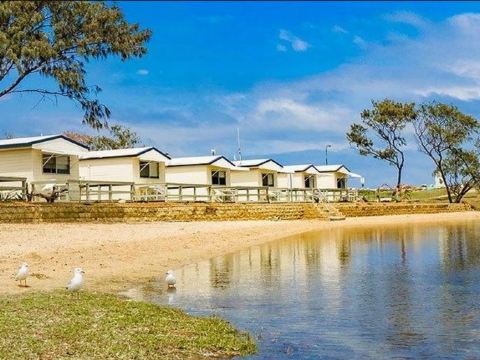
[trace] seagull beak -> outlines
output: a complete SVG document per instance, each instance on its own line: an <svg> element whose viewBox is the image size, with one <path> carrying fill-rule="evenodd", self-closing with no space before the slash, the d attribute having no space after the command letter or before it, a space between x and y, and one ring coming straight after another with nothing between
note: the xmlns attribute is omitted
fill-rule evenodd
<svg viewBox="0 0 480 360"><path fill-rule="evenodd" d="M82 270L81 273L84 274L85 274L85 271Z"/></svg>

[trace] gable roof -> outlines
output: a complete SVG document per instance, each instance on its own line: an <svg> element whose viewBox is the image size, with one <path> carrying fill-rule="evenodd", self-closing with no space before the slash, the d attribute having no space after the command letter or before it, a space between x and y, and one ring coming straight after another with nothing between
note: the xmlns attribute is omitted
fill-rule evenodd
<svg viewBox="0 0 480 360"><path fill-rule="evenodd" d="M342 164L335 164L333 165L315 165L315 166L319 172L338 172L342 167L346 169L348 173L349 172L351 171L344 165Z"/></svg>
<svg viewBox="0 0 480 360"><path fill-rule="evenodd" d="M143 147L139 148L131 148L123 149L107 150L91 151L87 153L80 155L80 160L100 159L109 158L132 157L140 156L145 153L150 151L154 151L167 158L167 159L171 159L168 155L160 151L154 147Z"/></svg>
<svg viewBox="0 0 480 360"><path fill-rule="evenodd" d="M269 158L270 159L251 159L245 160L233 161L234 165L238 167L258 167L265 164L269 162L272 162L279 166L283 168L283 165L282 165L273 159Z"/></svg>
<svg viewBox="0 0 480 360"><path fill-rule="evenodd" d="M317 172L319 172L317 168L317 167L312 164L303 164L299 165L294 165L284 166L284 168L286 171L287 172L304 172L310 169L312 169Z"/></svg>
<svg viewBox="0 0 480 360"><path fill-rule="evenodd" d="M48 136L43 136L27 137L7 139L0 140L0 149L10 148L29 147L35 144L57 139L63 139L88 150L90 148L86 145L72 139L64 135L46 135Z"/></svg>
<svg viewBox="0 0 480 360"><path fill-rule="evenodd" d="M224 156L198 156L196 157L185 157L173 158L169 160L167 166L178 166L201 165L211 165L218 161L222 159L226 161L233 167L236 165L233 163Z"/></svg>

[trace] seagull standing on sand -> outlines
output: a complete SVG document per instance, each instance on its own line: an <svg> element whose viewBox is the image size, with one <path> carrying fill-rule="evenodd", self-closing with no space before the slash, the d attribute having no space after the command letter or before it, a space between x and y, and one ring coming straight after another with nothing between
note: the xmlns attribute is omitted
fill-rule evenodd
<svg viewBox="0 0 480 360"><path fill-rule="evenodd" d="M166 272L166 276L165 280L168 285L169 288L171 288L175 287L176 281L176 279L173 271L171 270L170 270Z"/></svg>
<svg viewBox="0 0 480 360"><path fill-rule="evenodd" d="M77 292L83 287L84 281L83 275L86 273L80 268L75 268L74 271L74 275L67 286L66 287L67 290L73 292Z"/></svg>
<svg viewBox="0 0 480 360"><path fill-rule="evenodd" d="M19 286L27 287L27 285L26 280L29 275L29 266L26 262L22 263L15 277L15 280L20 282ZM24 281L23 285L22 282L22 281Z"/></svg>

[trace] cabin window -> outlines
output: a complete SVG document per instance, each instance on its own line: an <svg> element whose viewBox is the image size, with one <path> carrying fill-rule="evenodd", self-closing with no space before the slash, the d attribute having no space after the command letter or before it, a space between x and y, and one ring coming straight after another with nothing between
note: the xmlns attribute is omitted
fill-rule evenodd
<svg viewBox="0 0 480 360"><path fill-rule="evenodd" d="M42 154L42 162L43 166L42 167L43 173L64 174L70 174L70 156L61 155L47 154Z"/></svg>
<svg viewBox="0 0 480 360"><path fill-rule="evenodd" d="M224 171L212 171L211 176L211 181L212 185L226 185L226 172Z"/></svg>
<svg viewBox="0 0 480 360"><path fill-rule="evenodd" d="M266 174L262 174L262 186L273 187L275 186L274 179L274 174L272 173L264 173Z"/></svg>
<svg viewBox="0 0 480 360"><path fill-rule="evenodd" d="M307 188L314 188L315 186L315 179L314 175L305 175L304 180L304 187Z"/></svg>
<svg viewBox="0 0 480 360"><path fill-rule="evenodd" d="M142 162L141 160L140 165L140 177L143 178L159 178L159 163L157 162Z"/></svg>
<svg viewBox="0 0 480 360"><path fill-rule="evenodd" d="M337 188L341 189L345 189L346 187L346 178L338 178L337 181Z"/></svg>

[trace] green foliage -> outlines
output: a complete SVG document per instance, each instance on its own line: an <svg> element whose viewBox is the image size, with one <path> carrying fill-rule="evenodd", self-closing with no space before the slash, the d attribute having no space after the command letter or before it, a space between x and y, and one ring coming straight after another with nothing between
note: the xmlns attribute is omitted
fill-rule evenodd
<svg viewBox="0 0 480 360"><path fill-rule="evenodd" d="M93 140L91 144L92 149L98 150L121 149L134 147L139 144L140 140L136 133L130 129L119 125L115 125L110 127L110 136L99 136L93 137Z"/></svg>
<svg viewBox="0 0 480 360"><path fill-rule="evenodd" d="M68 98L78 103L84 111L84 122L96 128L100 128L105 125L110 113L109 109L94 97L101 89L97 86L88 86L85 80L85 63L93 59L102 59L111 55L118 56L123 60L133 57L140 57L146 53L145 42L149 40L151 33L147 30L140 30L138 24L129 25L117 6L109 6L102 2L76 1L2 1L0 5L0 97L15 93L37 93L43 96L59 96ZM54 80L58 88L31 88L23 81L35 73Z"/></svg>
<svg viewBox="0 0 480 360"><path fill-rule="evenodd" d="M65 358L80 359L174 359L189 358L193 359L226 358L254 353L257 347L248 334L238 332L227 322L216 317L204 318L189 316L182 311L169 307L125 300L115 296L89 293L70 294L65 291L58 291L51 293L37 293L0 299L1 312L0 317L0 359L61 359Z"/></svg>
<svg viewBox="0 0 480 360"><path fill-rule="evenodd" d="M474 117L464 114L455 106L434 102L421 105L417 111L418 115L414 124L415 134L421 150L434 162L436 170L442 178L445 184L449 202L460 202L467 192L480 182L480 170L478 152L478 146L474 146L476 142L480 124Z"/></svg>
<svg viewBox="0 0 480 360"><path fill-rule="evenodd" d="M102 135L94 136L73 132L65 132L64 134L72 139L88 145L93 150L102 150L121 149L135 147L140 143L140 139L134 131L126 127L119 125L114 125L108 128L109 135Z"/></svg>
<svg viewBox="0 0 480 360"><path fill-rule="evenodd" d="M373 156L374 158L386 161L397 168L397 188L401 183L401 177L404 164L404 149L407 143L402 133L405 127L415 119L416 115L414 103L402 103L387 99L379 102L372 101L372 108L363 110L361 114L362 124L352 124L350 130L346 136L350 144L356 147L361 155L366 156Z"/></svg>

